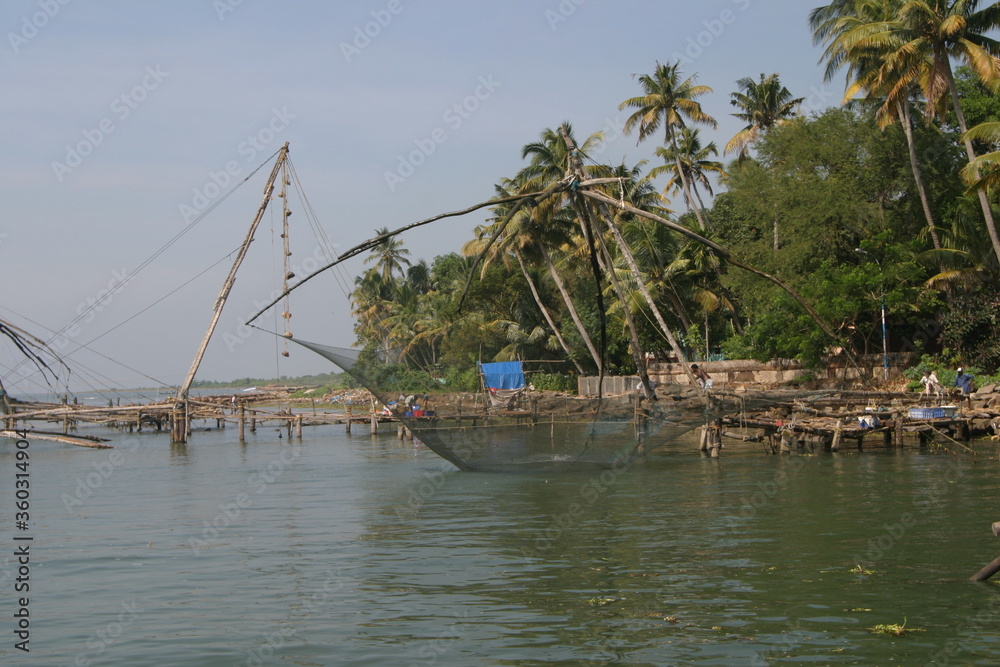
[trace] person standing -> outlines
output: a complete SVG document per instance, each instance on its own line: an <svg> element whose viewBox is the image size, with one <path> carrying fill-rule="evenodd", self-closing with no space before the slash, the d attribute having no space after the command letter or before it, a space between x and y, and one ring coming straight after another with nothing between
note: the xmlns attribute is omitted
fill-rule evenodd
<svg viewBox="0 0 1000 667"><path fill-rule="evenodd" d="M934 370L931 370L928 379L928 393L933 392L939 400L943 394L943 389Z"/></svg>
<svg viewBox="0 0 1000 667"><path fill-rule="evenodd" d="M963 368L959 367L957 370L957 375L953 386L960 388L963 396L966 400L971 409L971 399L972 383L974 376L968 373L965 373Z"/></svg>
<svg viewBox="0 0 1000 667"><path fill-rule="evenodd" d="M936 386L938 382L936 375L933 371L924 371L920 381L924 388L923 393L926 396L930 396L931 394L936 392Z"/></svg>

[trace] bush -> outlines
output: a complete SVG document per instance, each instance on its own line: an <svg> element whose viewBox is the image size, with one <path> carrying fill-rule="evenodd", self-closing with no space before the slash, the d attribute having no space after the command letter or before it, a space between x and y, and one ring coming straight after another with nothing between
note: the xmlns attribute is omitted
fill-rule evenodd
<svg viewBox="0 0 1000 667"><path fill-rule="evenodd" d="M462 369L457 367L449 367L445 373L446 386L449 391L460 391L475 392L480 389L480 381L477 369L473 368Z"/></svg>
<svg viewBox="0 0 1000 667"><path fill-rule="evenodd" d="M577 389L577 381L575 375L548 373L537 373L531 375L529 381L537 390L559 391L561 392L576 393Z"/></svg>

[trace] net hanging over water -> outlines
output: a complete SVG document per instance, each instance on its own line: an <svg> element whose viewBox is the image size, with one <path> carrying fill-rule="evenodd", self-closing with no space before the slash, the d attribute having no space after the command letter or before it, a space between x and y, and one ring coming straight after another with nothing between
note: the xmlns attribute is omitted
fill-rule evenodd
<svg viewBox="0 0 1000 667"><path fill-rule="evenodd" d="M657 400L640 399L637 393L600 397L585 397L525 391L523 370L514 370L513 366L482 364L488 382L500 385L518 383L516 376L520 372L520 389L496 386L497 390L518 392L508 403L500 404L480 398L471 403L455 397L434 397L434 411L425 405L419 416L394 400L401 387L375 385L375 371L359 364L359 351L314 343L292 338L296 342L331 361L372 392L427 447L462 470L547 472L593 468L615 468L631 464L645 453L693 429L730 414L760 409L779 403L822 397L828 392L783 389L749 392L714 391L706 395L689 386L671 385L657 387Z"/></svg>

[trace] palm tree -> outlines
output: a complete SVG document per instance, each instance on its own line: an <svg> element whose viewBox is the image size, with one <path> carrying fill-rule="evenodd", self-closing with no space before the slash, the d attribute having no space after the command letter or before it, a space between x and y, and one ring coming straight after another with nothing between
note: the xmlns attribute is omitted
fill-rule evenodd
<svg viewBox="0 0 1000 667"><path fill-rule="evenodd" d="M600 372L604 365L602 354L598 351L584 325L567 287L550 255L551 249L566 245L573 245L568 225L571 221L565 214L565 197L549 197L526 211L527 221L523 228L534 242L539 255L562 298L578 331ZM514 179L520 192L540 192L565 177L569 172L570 153L563 136L573 137L572 125L564 121L557 130L546 129L541 133L540 141L525 145L522 149L522 157L531 159L529 164ZM594 133L585 140L579 150L585 153L603 139L602 133ZM581 229L585 237L589 233L586 225L580 220Z"/></svg>
<svg viewBox="0 0 1000 667"><path fill-rule="evenodd" d="M856 94L863 91L869 101L882 100L875 117L881 128L885 128L898 120L906 138L911 168L929 233L935 249L941 248L936 225L921 173L913 131L912 99L918 87L914 84L899 88L881 72L886 55L899 45L897 40L888 42L870 41L868 37L872 30L880 30L879 25L895 19L902 7L902 0L843 0L812 11L809 21L814 30L814 41L828 44L823 56L828 61L825 78L829 81L840 67L848 65L848 83L843 103L851 102Z"/></svg>
<svg viewBox="0 0 1000 667"><path fill-rule="evenodd" d="M395 284L391 281L386 281L374 267L355 279L355 288L351 294L352 312L357 322L355 330L360 340L368 342L376 346L384 360L391 361L392 345L386 320L389 316L388 308L393 302Z"/></svg>
<svg viewBox="0 0 1000 667"><path fill-rule="evenodd" d="M772 128L785 122L796 115L798 107L806 98L792 98L790 91L780 83L778 73L765 76L762 72L759 83L754 81L749 77L743 78L736 82L741 92L731 93L731 104L742 111L732 115L748 124L727 143L723 155L736 152L740 161L746 159L750 146L763 134Z"/></svg>
<svg viewBox="0 0 1000 667"><path fill-rule="evenodd" d="M711 195L715 195L708 175L713 174L720 177L725 177L725 170L722 163L708 158L718 155L718 150L714 142L702 147L698 128L682 128L676 148L660 147L655 148L656 155L664 159L665 163L650 170L649 176L654 179L664 173L672 174L663 191L664 195L683 189L682 176L686 179L697 202L686 201L688 210L700 209L704 215L705 229L711 226L698 187L699 183Z"/></svg>
<svg viewBox="0 0 1000 667"><path fill-rule="evenodd" d="M411 253L403 247L403 242L395 236L389 236L389 229L385 227L376 230L376 237L386 237L372 249L371 254L365 258L364 263L375 263L374 267L381 275L384 280L391 281L395 273L404 276L404 266L409 266L410 262L406 257Z"/></svg>
<svg viewBox="0 0 1000 667"><path fill-rule="evenodd" d="M506 218L510 204L495 207L496 216L493 225L477 227L477 238L465 244L462 249L462 253L467 256L488 252L483 262L483 274L493 261L499 260L509 267L511 258L515 259L527 283L534 300L560 346L582 376L584 370L563 337L559 328L544 302L524 256L536 247L536 240L524 229L524 225L530 224L530 215L525 211L519 211L506 227L499 241L494 238L499 232L498 225ZM499 197L509 196L518 189L514 181L507 179L494 187ZM487 249L487 243L489 239L495 240ZM589 338L583 330L582 335L585 341ZM545 254L545 249L541 249L540 253Z"/></svg>
<svg viewBox="0 0 1000 667"><path fill-rule="evenodd" d="M963 169L963 176L972 188L984 189L988 192L1000 186L1000 151L994 151L978 156ZM994 144L1000 143L1000 122L985 122L972 128L966 133L965 138L972 140L988 141Z"/></svg>
<svg viewBox="0 0 1000 667"><path fill-rule="evenodd" d="M716 120L703 111L696 98L712 91L711 87L695 85L696 75L683 79L678 64L664 65L657 62L653 74L637 75L644 94L640 96L627 99L619 105L619 109L631 108L635 110L626 121L623 131L627 134L638 128L638 142L642 141L663 127L665 143L670 145L675 151L677 169L687 201L694 202L687 179L680 161L677 143L677 132L686 126L685 121L707 125L713 128L717 127ZM702 230L707 228L700 211L695 206L695 213Z"/></svg>
<svg viewBox="0 0 1000 667"><path fill-rule="evenodd" d="M951 58L964 62L985 84L995 84L1000 78L1000 43L986 34L1000 27L1000 4L993 2L980 11L980 0L909 0L900 8L897 18L873 25L855 46L855 50L877 49L880 44L889 44L894 48L883 60L874 84L879 90L887 90L886 99L896 101L912 84L919 83L931 114L942 108L949 97L964 138L964 145L969 162L975 162L976 154L970 138L951 64ZM978 189L977 194L995 254L1000 258L1000 242L988 196L984 189ZM973 180L979 179L973 166Z"/></svg>

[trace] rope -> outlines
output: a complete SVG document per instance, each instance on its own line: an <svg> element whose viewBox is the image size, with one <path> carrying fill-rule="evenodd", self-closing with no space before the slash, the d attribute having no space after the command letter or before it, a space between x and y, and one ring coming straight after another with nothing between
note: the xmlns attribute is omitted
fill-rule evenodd
<svg viewBox="0 0 1000 667"><path fill-rule="evenodd" d="M129 274L129 279L118 283L101 296L53 335L49 342L54 340L80 321L122 288L198 224L210 213L221 204L276 156L280 150L279 149L241 181L235 184L230 190L211 205L160 248L151 255ZM23 359L13 370L15 371L28 361Z"/></svg>

